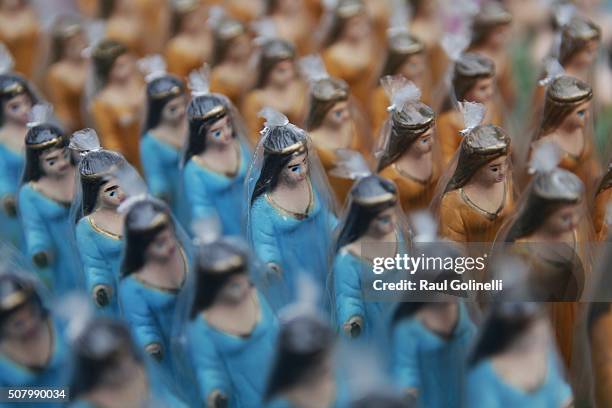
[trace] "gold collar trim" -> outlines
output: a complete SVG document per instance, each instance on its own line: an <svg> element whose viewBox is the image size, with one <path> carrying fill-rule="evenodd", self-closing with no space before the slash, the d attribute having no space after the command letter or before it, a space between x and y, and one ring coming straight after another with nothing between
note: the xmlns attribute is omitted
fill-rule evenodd
<svg viewBox="0 0 612 408"><path fill-rule="evenodd" d="M289 216L298 220L303 220L307 218L314 207L314 195L313 190L310 179L308 179L309 195L309 202L304 212L303 213L291 211L284 208L275 201L269 193L265 193L265 197L269 204L279 212L284 215Z"/></svg>
<svg viewBox="0 0 612 408"><path fill-rule="evenodd" d="M163 287L152 283L145 280L140 277L133 275L132 277L141 284L146 287L162 292L175 295L181 291L184 286L187 279L188 268L188 264L186 255L184 250L182 246L179 246L179 250L181 257L183 261L183 278L181 282L178 287L174 288Z"/></svg>
<svg viewBox="0 0 612 408"><path fill-rule="evenodd" d="M429 176L425 179L420 179L411 175L402 169L396 164L398 163L392 163L392 168L401 176L415 182L424 186L427 186L431 181L434 176L434 170L432 167L432 170Z"/></svg>
<svg viewBox="0 0 612 408"><path fill-rule="evenodd" d="M472 201L463 190L463 187L459 189L462 199L471 207L485 216L488 220L494 220L505 207L507 190L505 182L504 183L504 187L502 199L501 203L497 210L493 213L482 208Z"/></svg>
<svg viewBox="0 0 612 408"><path fill-rule="evenodd" d="M105 236L114 240L122 240L122 236L106 230L97 225L91 215L90 214L87 218L87 219L90 225L94 230L95 231Z"/></svg>
<svg viewBox="0 0 612 408"><path fill-rule="evenodd" d="M219 175L224 176L228 178L235 178L239 173L242 166L242 154L240 145L236 143L235 148L237 163L236 168L231 172L221 172L211 168L212 167L208 166L200 156L192 156L191 160L199 166L206 170Z"/></svg>

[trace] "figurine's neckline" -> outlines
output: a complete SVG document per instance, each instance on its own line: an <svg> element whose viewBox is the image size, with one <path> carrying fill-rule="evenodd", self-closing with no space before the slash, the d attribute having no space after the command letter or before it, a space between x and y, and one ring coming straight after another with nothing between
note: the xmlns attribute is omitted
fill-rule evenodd
<svg viewBox="0 0 612 408"><path fill-rule="evenodd" d="M310 179L308 179L309 197L309 201L307 206L304 212L295 212L284 208L273 199L270 193L266 193L265 196L266 199L270 205L282 214L289 216L298 220L303 220L307 218L313 210L314 204L314 195L313 190Z"/></svg>
<svg viewBox="0 0 612 408"><path fill-rule="evenodd" d="M430 183L434 175L434 171L433 166L430 175L425 179L420 179L408 173L402 169L396 164L398 163L393 163L392 166L395 171L401 176L405 178L409 179L415 182L424 186L425 186Z"/></svg>
<svg viewBox="0 0 612 408"><path fill-rule="evenodd" d="M92 228L97 232L114 240L122 240L122 236L109 231L102 228L97 224L95 222L92 215L88 215L87 219Z"/></svg>
<svg viewBox="0 0 612 408"><path fill-rule="evenodd" d="M47 318L44 323L47 328L49 332L50 340L50 352L48 358L43 365L39 366L32 366L26 365L15 360L9 356L5 353L2 353L5 359L9 361L13 364L27 371L32 373L36 373L43 370L48 367L52 360L56 352L56 338L55 327L50 318Z"/></svg>
<svg viewBox="0 0 612 408"><path fill-rule="evenodd" d="M507 189L504 181L504 187L503 194L500 206L498 208L495 212L491 212L482 208L472 201L464 191L462 186L459 190L462 199L471 207L481 213L486 217L491 220L495 219L499 214L505 207L506 201L506 197Z"/></svg>
<svg viewBox="0 0 612 408"><path fill-rule="evenodd" d="M235 146L235 151L237 160L237 164L235 169L231 172L220 172L211 168L211 167L207 165L201 157L197 155L192 156L192 160L198 165L206 170L218 175L221 175L231 179L236 177L240 171L242 167L242 160L241 147L238 142Z"/></svg>
<svg viewBox="0 0 612 408"><path fill-rule="evenodd" d="M349 244L340 250L343 251L341 252L347 253L361 260L362 260L371 265L373 265L373 260L361 255L354 250L355 249L349 248ZM395 243L395 251L396 255L399 251L400 247L400 235L398 230L396 229L394 233L396 239L394 243Z"/></svg>
<svg viewBox="0 0 612 408"><path fill-rule="evenodd" d="M32 189L33 190L38 193L42 196L51 201L65 208L70 208L71 204L71 202L62 201L52 197L45 193L34 181L30 181L28 184Z"/></svg>
<svg viewBox="0 0 612 408"><path fill-rule="evenodd" d="M213 330L230 337L239 339L244 340L250 338L257 329L261 322L263 317L262 302L260 301L258 293L256 289L252 288L253 292L252 297L258 309L256 318L254 323L250 330L246 333L235 333L229 332L212 324L207 320L206 316L206 312L201 313L201 317L205 324Z"/></svg>
<svg viewBox="0 0 612 408"><path fill-rule="evenodd" d="M151 131L147 132L148 137L149 137L157 142L167 146L174 150L180 153L181 147L173 144L168 141L161 138L156 135Z"/></svg>
<svg viewBox="0 0 612 408"><path fill-rule="evenodd" d="M187 279L188 266L185 252L182 246L179 246L179 250L183 261L183 278L181 282L178 287L172 288L160 286L150 282L134 274L132 276L135 280L144 286L153 289L163 292L171 294L177 294L181 291L184 286Z"/></svg>

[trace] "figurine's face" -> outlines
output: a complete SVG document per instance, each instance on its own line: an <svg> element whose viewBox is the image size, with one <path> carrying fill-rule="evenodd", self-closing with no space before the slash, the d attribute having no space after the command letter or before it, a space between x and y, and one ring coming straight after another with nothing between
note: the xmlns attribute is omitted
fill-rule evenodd
<svg viewBox="0 0 612 408"><path fill-rule="evenodd" d="M506 180L506 176L508 165L507 160L507 156L502 156L498 158L489 162L476 171L472 177L470 181L482 184L494 184L503 182Z"/></svg>
<svg viewBox="0 0 612 408"><path fill-rule="evenodd" d="M126 197L124 192L119 185L118 181L116 179L112 179L107 182L101 186L98 197L98 203L99 207L115 209L124 201Z"/></svg>
<svg viewBox="0 0 612 408"><path fill-rule="evenodd" d="M597 40L590 40L583 49L573 55L570 59L567 64L569 67L573 67L576 70L581 70L590 68L593 64L596 58L599 44Z"/></svg>
<svg viewBox="0 0 612 408"><path fill-rule="evenodd" d="M237 303L244 299L248 294L249 289L251 288L251 284L246 274L242 273L241 274L237 274L231 277L218 294L217 299L224 303Z"/></svg>
<svg viewBox="0 0 612 408"><path fill-rule="evenodd" d="M280 62L273 67L268 76L268 84L273 85L277 85L281 86L288 83L294 79L296 74L294 62L291 60L286 60Z"/></svg>
<svg viewBox="0 0 612 408"><path fill-rule="evenodd" d="M588 102L583 103L578 106L565 118L563 120L560 127L565 130L570 131L577 129L585 128L589 118L589 113L590 101L586 101Z"/></svg>
<svg viewBox="0 0 612 408"><path fill-rule="evenodd" d="M367 233L367 235L374 237L383 237L389 234L394 230L397 219L395 212L395 208L391 207L383 211L376 216L370 223Z"/></svg>
<svg viewBox="0 0 612 408"><path fill-rule="evenodd" d="M551 213L545 220L540 228L552 235L559 235L570 232L575 229L578 224L581 215L580 208L581 208L579 204L568 204L562 206Z"/></svg>
<svg viewBox="0 0 612 408"><path fill-rule="evenodd" d="M482 78L476 81L475 85L466 93L464 99L471 102L475 102L485 104L491 100L494 94L494 76L489 78Z"/></svg>
<svg viewBox="0 0 612 408"><path fill-rule="evenodd" d="M161 113L162 117L162 122L167 123L174 125L178 125L185 120L186 112L187 97L184 95L180 95L167 102L163 109Z"/></svg>
<svg viewBox="0 0 612 408"><path fill-rule="evenodd" d="M412 81L418 83L422 78L425 72L426 67L425 64L425 56L423 53L420 53L409 56L400 67L398 71L398 74L403 76Z"/></svg>
<svg viewBox="0 0 612 408"><path fill-rule="evenodd" d="M433 145L434 141L433 128L431 128L423 134L411 145L409 150L412 152L417 153L421 155L431 152Z"/></svg>
<svg viewBox="0 0 612 408"><path fill-rule="evenodd" d="M281 175L281 179L286 183L290 185L303 181L307 176L309 171L309 167L308 158L306 153L303 153L294 157L293 157L282 171Z"/></svg>
<svg viewBox="0 0 612 408"><path fill-rule="evenodd" d="M32 99L26 94L20 94L6 101L3 107L3 116L6 122L10 122L24 126L28 123L32 107Z"/></svg>
<svg viewBox="0 0 612 408"><path fill-rule="evenodd" d="M110 75L110 78L113 80L122 82L126 81L130 79L134 73L134 59L129 53L125 53L118 57L113 65Z"/></svg>
<svg viewBox="0 0 612 408"><path fill-rule="evenodd" d="M173 229L168 227L158 233L153 241L147 248L145 256L147 260L158 261L163 261L169 259L175 252L177 248L176 239Z"/></svg>
<svg viewBox="0 0 612 408"><path fill-rule="evenodd" d="M233 142L233 127L229 116L228 114L211 125L206 134L206 144L210 146L211 145L220 145L227 146Z"/></svg>
<svg viewBox="0 0 612 408"><path fill-rule="evenodd" d="M33 334L42 322L41 309L32 303L28 303L11 314L6 320L2 327L2 336L8 338L21 338Z"/></svg>
<svg viewBox="0 0 612 408"><path fill-rule="evenodd" d="M334 129L339 129L346 123L351 120L351 116L350 109L348 101L339 101L326 113L323 123L324 126Z"/></svg>
<svg viewBox="0 0 612 408"><path fill-rule="evenodd" d="M73 60L78 60L82 59L82 55L83 51L87 46L87 41L83 32L78 32L78 33L66 39L63 48L64 57Z"/></svg>
<svg viewBox="0 0 612 408"><path fill-rule="evenodd" d="M68 148L62 147L64 148L57 148L49 149L43 152L40 157L40 164L42 173L50 177L61 177L66 175L69 171L73 171L73 167L71 163L71 154Z"/></svg>
<svg viewBox="0 0 612 408"><path fill-rule="evenodd" d="M369 19L366 13L361 13L353 17L349 18L345 25L343 32L343 37L349 40L360 40L370 35L371 27Z"/></svg>
<svg viewBox="0 0 612 408"><path fill-rule="evenodd" d="M226 54L228 59L241 60L248 58L250 54L251 50L251 43L249 37L245 34L239 36L232 41L230 46Z"/></svg>

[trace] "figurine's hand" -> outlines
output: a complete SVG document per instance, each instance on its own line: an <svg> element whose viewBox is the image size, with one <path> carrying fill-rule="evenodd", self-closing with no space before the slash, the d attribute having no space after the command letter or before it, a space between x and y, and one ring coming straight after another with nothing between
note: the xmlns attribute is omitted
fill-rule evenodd
<svg viewBox="0 0 612 408"><path fill-rule="evenodd" d="M419 392L418 394L418 389L414 388L406 388L405 391L403 400L407 403L407 406L417 406L418 398Z"/></svg>
<svg viewBox="0 0 612 408"><path fill-rule="evenodd" d="M346 335L350 337L350 338L354 338L359 337L362 331L363 323L363 319L359 316L353 316L343 325L343 329Z"/></svg>
<svg viewBox="0 0 612 408"><path fill-rule="evenodd" d="M32 260L35 266L39 268L44 268L48 266L50 262L50 257L48 253L43 251L44 252L38 252L36 253L32 256Z"/></svg>
<svg viewBox="0 0 612 408"><path fill-rule="evenodd" d="M158 343L151 343L145 347L145 351L150 355L157 361L161 361L163 357L162 346Z"/></svg>
<svg viewBox="0 0 612 408"><path fill-rule="evenodd" d="M13 196L7 195L9 196L5 196L2 200L2 206L5 213L11 218L15 218L17 215L17 207L15 198Z"/></svg>
<svg viewBox="0 0 612 408"><path fill-rule="evenodd" d="M112 290L109 286L105 285L96 285L93 289L93 297L95 304L99 307L103 307L109 304L111 295L112 295Z"/></svg>
<svg viewBox="0 0 612 408"><path fill-rule="evenodd" d="M283 272L281 266L275 263L268 263L267 266L266 276L268 281L280 280L282 278Z"/></svg>
<svg viewBox="0 0 612 408"><path fill-rule="evenodd" d="M228 408L228 398L219 390L213 390L209 395L207 401L207 408Z"/></svg>

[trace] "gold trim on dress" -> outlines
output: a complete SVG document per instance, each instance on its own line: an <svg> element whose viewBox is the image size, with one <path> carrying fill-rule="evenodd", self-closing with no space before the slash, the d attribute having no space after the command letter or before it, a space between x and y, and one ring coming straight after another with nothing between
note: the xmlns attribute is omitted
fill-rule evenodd
<svg viewBox="0 0 612 408"><path fill-rule="evenodd" d="M133 275L133 278L144 286L152 289L171 294L177 294L181 291L184 286L187 279L188 269L188 264L185 252L182 246L179 246L179 250L183 261L183 268L184 266L183 274L183 278L181 282L178 287L174 288L169 288L160 286L147 281L136 275Z"/></svg>
<svg viewBox="0 0 612 408"><path fill-rule="evenodd" d="M415 177L406 172L397 165L397 163L393 163L391 166L399 175L424 186L427 186L431 181L434 175L434 170L432 167L432 170L428 178L424 180Z"/></svg>
<svg viewBox="0 0 612 408"><path fill-rule="evenodd" d="M301 153L306 151L306 141L302 140L295 143L280 150L273 150L264 146L264 148L268 153L277 154L285 154L294 153L295 151L296 154Z"/></svg>
<svg viewBox="0 0 612 408"><path fill-rule="evenodd" d="M95 223L92 216L90 215L86 217L90 225L94 230L95 231L109 238L116 240L122 240L122 236L109 231L103 229Z"/></svg>
<svg viewBox="0 0 612 408"><path fill-rule="evenodd" d="M242 166L242 154L241 147L238 143L235 144L235 148L237 163L236 169L231 172L221 172L211 168L212 167L208 166L200 156L194 155L191 159L198 165L204 169L213 173L224 176L228 178L235 178L239 173Z"/></svg>
<svg viewBox="0 0 612 408"><path fill-rule="evenodd" d="M269 204L279 212L284 215L289 216L298 220L303 220L307 218L312 210L314 206L314 195L313 190L310 179L308 179L309 195L309 202L304 212L303 213L291 211L284 208L274 201L271 195L268 193L265 194L265 197Z"/></svg>
<svg viewBox="0 0 612 408"><path fill-rule="evenodd" d="M207 326L216 331L224 335L242 340L250 338L253 334L262 321L263 315L262 307L257 290L253 287L249 288L253 291L252 297L258 310L257 311L257 315L254 323L251 329L248 333L231 333L213 325L206 318L207 313L205 311L201 313L201 316Z"/></svg>
<svg viewBox="0 0 612 408"><path fill-rule="evenodd" d="M53 138L44 142L30 144L26 144L26 148L41 149L56 144L62 140L63 139L62 135L57 137Z"/></svg>
<svg viewBox="0 0 612 408"><path fill-rule="evenodd" d="M480 207L470 199L464 191L462 186L459 190L461 197L468 205L482 214L489 220L494 220L504 208L506 203L506 197L507 189L505 183L504 186L503 195L501 203L499 207L495 213L490 212Z"/></svg>

